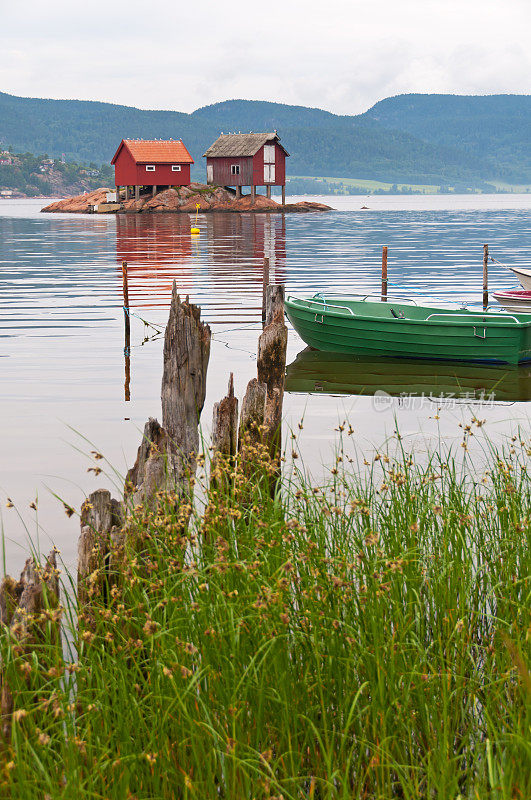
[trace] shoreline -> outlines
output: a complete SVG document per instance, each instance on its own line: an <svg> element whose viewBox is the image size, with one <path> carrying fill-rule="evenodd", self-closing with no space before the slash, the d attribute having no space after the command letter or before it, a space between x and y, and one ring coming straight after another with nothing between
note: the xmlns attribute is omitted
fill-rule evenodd
<svg viewBox="0 0 531 800"><path fill-rule="evenodd" d="M110 214L171 213L205 213L217 212L240 213L301 213L333 210L329 205L312 201L304 201L282 205L263 195L245 195L238 198L224 188L193 183L188 186L169 188L155 194L147 194L136 199L117 200L112 197L115 193L105 187L92 192L52 202L40 210L44 213L106 213Z"/></svg>

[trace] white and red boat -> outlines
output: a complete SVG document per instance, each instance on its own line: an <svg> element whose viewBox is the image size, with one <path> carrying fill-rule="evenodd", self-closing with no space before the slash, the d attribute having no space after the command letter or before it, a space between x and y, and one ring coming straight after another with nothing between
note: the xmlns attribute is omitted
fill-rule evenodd
<svg viewBox="0 0 531 800"><path fill-rule="evenodd" d="M522 312L531 314L531 271L529 271L529 275L530 289L515 289L493 292L493 296L505 310ZM512 270L516 272L517 270Z"/></svg>
<svg viewBox="0 0 531 800"><path fill-rule="evenodd" d="M531 270L522 268L510 267L510 268L516 276L520 282L525 291L531 292Z"/></svg>

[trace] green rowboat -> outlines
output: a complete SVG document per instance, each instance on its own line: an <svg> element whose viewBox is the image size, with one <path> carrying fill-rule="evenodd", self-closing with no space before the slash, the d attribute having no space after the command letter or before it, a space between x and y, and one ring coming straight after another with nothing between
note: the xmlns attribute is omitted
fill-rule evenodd
<svg viewBox="0 0 531 800"><path fill-rule="evenodd" d="M304 342L314 349L331 352L390 357L436 359L472 362L516 364L531 360L531 314L520 313L510 314L492 310L478 311L416 305L415 300L389 297L387 301L374 300L374 296L361 297L328 295L320 292L307 300L289 296L284 303L287 317Z"/></svg>

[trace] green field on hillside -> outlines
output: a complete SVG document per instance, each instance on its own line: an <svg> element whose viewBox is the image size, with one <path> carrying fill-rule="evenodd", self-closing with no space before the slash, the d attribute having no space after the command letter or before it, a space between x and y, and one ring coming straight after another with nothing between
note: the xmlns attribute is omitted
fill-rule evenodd
<svg viewBox="0 0 531 800"><path fill-rule="evenodd" d="M361 194L368 193L373 193L378 191L387 192L395 191L428 194L438 193L441 189L440 185L422 184L390 183L381 181L355 178L333 177L290 176L288 182L298 180L311 181L317 183L329 184L339 189L343 186L348 189L348 194L353 189L359 189Z"/></svg>
<svg viewBox="0 0 531 800"><path fill-rule="evenodd" d="M348 194L346 195L387 193L392 194L438 194L455 193L459 194L468 192L473 193L531 193L531 184L513 184L497 180L493 180L481 189L471 186L458 186L429 184L395 183L357 178L337 177L324 176L320 177L308 176L290 176L287 180L287 184L291 193Z"/></svg>
<svg viewBox="0 0 531 800"><path fill-rule="evenodd" d="M527 193L531 192L531 184L509 184L502 181L495 180L491 181L498 191L510 193Z"/></svg>

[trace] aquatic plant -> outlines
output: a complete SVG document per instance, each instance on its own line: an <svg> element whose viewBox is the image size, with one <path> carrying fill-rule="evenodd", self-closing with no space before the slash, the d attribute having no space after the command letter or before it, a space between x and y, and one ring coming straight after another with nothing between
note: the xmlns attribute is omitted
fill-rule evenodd
<svg viewBox="0 0 531 800"><path fill-rule="evenodd" d="M379 452L360 475L338 454L329 483L313 486L298 468L271 491L276 469L265 449L255 445L240 473L233 463L218 459L205 513L200 515L169 491L159 491L157 507L135 509L127 521L126 551L117 556L105 592L95 591L82 608L67 600L65 659L47 628L38 647L28 651L6 630L0 640L4 679L14 697L11 732L0 757L0 780L2 797L95 798L337 799L356 798L526 798L530 793L530 551L529 442L514 440L505 450L492 450L480 481L458 467L448 453L434 453L422 463L403 450L398 457ZM262 465L264 479L249 480L249 462Z"/></svg>

